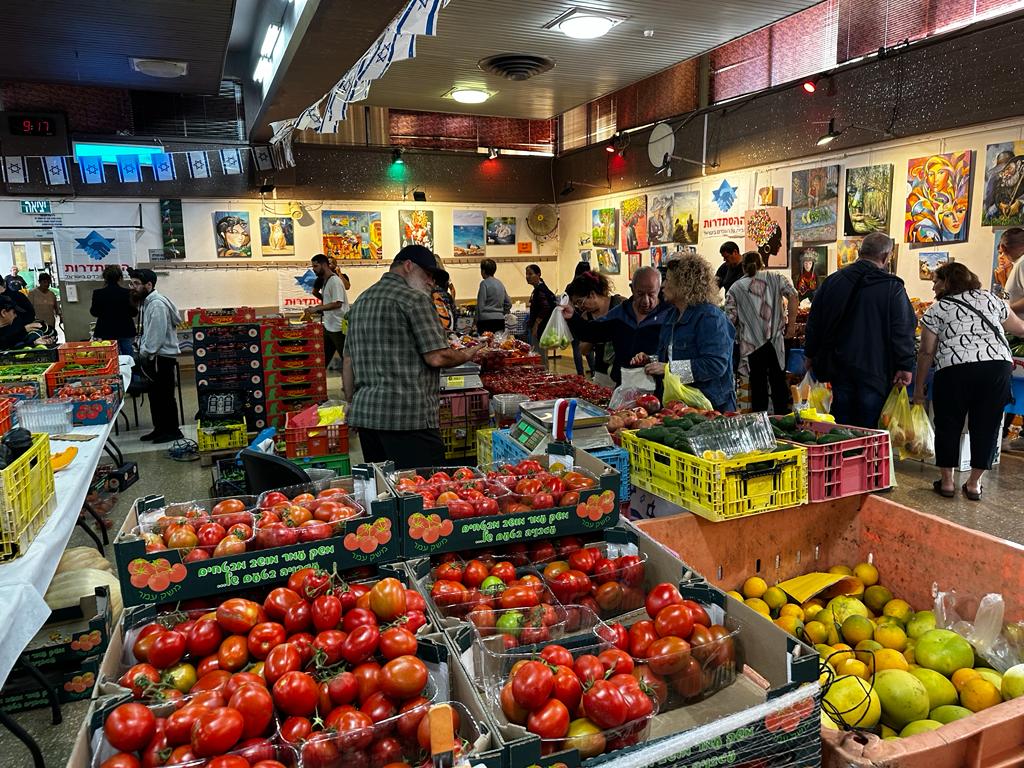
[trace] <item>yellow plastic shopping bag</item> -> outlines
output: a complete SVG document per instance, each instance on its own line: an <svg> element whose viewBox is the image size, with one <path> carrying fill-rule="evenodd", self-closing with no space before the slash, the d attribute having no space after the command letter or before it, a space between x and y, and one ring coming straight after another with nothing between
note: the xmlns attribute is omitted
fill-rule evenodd
<svg viewBox="0 0 1024 768"><path fill-rule="evenodd" d="M910 409L909 427L905 431L905 437L906 443L903 452L904 456L919 459L927 459L934 456L935 438L934 429L923 405L915 404Z"/></svg>
<svg viewBox="0 0 1024 768"><path fill-rule="evenodd" d="M880 429L889 431L893 450L900 450L906 445L908 432L912 430L911 419L911 412L908 394L905 386L899 385L893 387L883 407L878 425Z"/></svg>
<svg viewBox="0 0 1024 768"><path fill-rule="evenodd" d="M664 389L662 401L664 404L679 401L690 407L707 411L713 410L713 405L699 389L682 383L681 379L669 369L668 365L666 365L664 377Z"/></svg>

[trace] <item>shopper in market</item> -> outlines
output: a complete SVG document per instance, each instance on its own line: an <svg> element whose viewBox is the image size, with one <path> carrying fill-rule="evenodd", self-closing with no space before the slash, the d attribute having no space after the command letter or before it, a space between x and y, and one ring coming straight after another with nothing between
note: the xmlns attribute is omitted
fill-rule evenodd
<svg viewBox="0 0 1024 768"><path fill-rule="evenodd" d="M921 318L921 340L915 380L914 402L924 404L926 400L926 382L933 363L936 367L932 396L935 432L935 464L940 468L941 479L933 482L934 491L945 497L955 496L954 473L960 462L960 442L966 417L971 449L971 473L960 489L969 500L979 501L983 492L982 478L991 469L997 452L1004 407L1010 399L1012 356L1005 332L1024 336L1024 321L1008 309L1007 304L982 288L979 278L962 263L949 263L937 269L932 277L936 301Z"/></svg>
<svg viewBox="0 0 1024 768"><path fill-rule="evenodd" d="M577 375L584 375L583 354L581 350L581 343L579 339L574 337L571 345L575 370ZM590 263L585 260L581 260L574 269L574 280L582 274L592 271ZM593 354L588 355L587 361L591 371L593 371ZM568 295L570 283L565 287L564 292Z"/></svg>
<svg viewBox="0 0 1024 768"><path fill-rule="evenodd" d="M557 302L556 298L541 276L541 267L536 264L529 264L525 270L525 277L527 282L532 288L529 304L527 323L530 344L535 350L539 350L539 340L545 326Z"/></svg>
<svg viewBox="0 0 1024 768"><path fill-rule="evenodd" d="M175 388L178 348L176 329L180 319L180 312L170 299L156 290L157 274L148 268L131 271L131 289L141 300L139 354L142 373L149 381L148 393L153 429L150 433L140 436L140 440L164 443L183 438L179 427Z"/></svg>
<svg viewBox="0 0 1024 768"><path fill-rule="evenodd" d="M32 303L26 294L19 289L12 288L11 284L5 282L3 291L0 291L0 296L4 296L10 299L15 306L21 320L26 326L35 320L35 310Z"/></svg>
<svg viewBox="0 0 1024 768"><path fill-rule="evenodd" d="M734 241L727 241L720 248L720 254L723 260L715 275L716 285L727 294L732 285L744 276L740 247Z"/></svg>
<svg viewBox="0 0 1024 768"><path fill-rule="evenodd" d="M34 322L26 325L13 302L7 297L0 294L0 350L11 350L20 348L34 343L41 328L40 323Z"/></svg>
<svg viewBox="0 0 1024 768"><path fill-rule="evenodd" d="M734 283L727 293L725 303L725 312L735 327L740 356L739 374L749 376L752 410L756 412L768 411L769 398L775 414L788 413L790 400L785 371L785 338L792 338L795 333L800 300L790 280L782 274L768 271L760 252L752 251L743 255L742 262L745 276Z"/></svg>
<svg viewBox="0 0 1024 768"><path fill-rule="evenodd" d="M361 294L349 313L349 331L344 359L343 382L345 395L350 404L347 422L358 429L364 459L369 462L394 461L397 468L406 468L443 465L445 452L439 428L439 369L457 366L474 358L481 348L450 349L440 325L431 297L438 267L434 254L420 245L408 245L398 253L390 269L378 282Z"/></svg>
<svg viewBox="0 0 1024 768"><path fill-rule="evenodd" d="M61 316L60 305L56 295L51 289L52 279L50 275L44 272L39 274L37 278L37 286L29 292L28 297L33 307L37 320L45 326L52 329L56 329L58 321Z"/></svg>
<svg viewBox="0 0 1024 768"><path fill-rule="evenodd" d="M831 412L837 423L868 428L877 427L884 402L892 385L910 385L916 357L915 342L916 317L902 280L888 271L894 241L883 233L875 231L864 238L855 263L827 277L818 290L807 321L805 349L806 364L819 381L831 382L833 397Z"/></svg>
<svg viewBox="0 0 1024 768"><path fill-rule="evenodd" d="M735 330L723 311L716 306L718 287L708 262L697 254L684 254L679 258L668 263L663 290L664 299L672 305L663 322L659 343L658 361L650 361L649 356L640 353L631 361L633 365L644 364L646 372L653 376L664 376L667 368L684 383L693 385L705 395L718 412L732 412L736 411L735 381L732 366Z"/></svg>
<svg viewBox="0 0 1024 768"><path fill-rule="evenodd" d="M593 272L584 272L573 280L568 289L568 296L574 308L584 320L593 321L604 317L612 310L620 306L625 301L622 296L613 292L611 283L605 275ZM615 385L610 375L615 361L614 347L604 341L591 342L581 339L581 353L589 359L594 381L605 387Z"/></svg>
<svg viewBox="0 0 1024 768"><path fill-rule="evenodd" d="M431 295L442 329L446 332L455 332L455 323L457 314L454 300L449 290L450 280L450 274L442 269L438 269L434 277L434 285Z"/></svg>
<svg viewBox="0 0 1024 768"><path fill-rule="evenodd" d="M119 284L123 274L120 266L112 264L105 267L102 274L105 285L93 292L90 309L90 313L96 320L93 335L95 339L118 341L119 354L129 356L133 355L133 346L136 334L135 317L140 313L132 298L132 292Z"/></svg>
<svg viewBox="0 0 1024 768"><path fill-rule="evenodd" d="M336 352L340 356L344 354L345 336L342 326L342 321L349 308L347 296L342 280L331 267L328 257L323 254L317 254L311 258L311 266L318 279L323 278L322 303L305 309L307 315L320 315L323 327L324 341L325 367L331 363Z"/></svg>
<svg viewBox="0 0 1024 768"><path fill-rule="evenodd" d="M480 263L480 269L482 278L478 291L476 312L477 316L477 329L479 333L491 332L496 333L505 329L506 322L505 317L511 310L512 303L504 286L495 276L497 268L496 262L492 259L483 259Z"/></svg>
<svg viewBox="0 0 1024 768"><path fill-rule="evenodd" d="M5 283L7 290L17 292L24 290L27 286L27 282L20 275L16 265L13 265L10 273L5 279Z"/></svg>
<svg viewBox="0 0 1024 768"><path fill-rule="evenodd" d="M1005 258L1012 266L1005 282L1005 289L1011 310L1024 320L1024 263L1024 233L1024 229L1017 227L1006 229L1002 234L997 247L1000 262Z"/></svg>

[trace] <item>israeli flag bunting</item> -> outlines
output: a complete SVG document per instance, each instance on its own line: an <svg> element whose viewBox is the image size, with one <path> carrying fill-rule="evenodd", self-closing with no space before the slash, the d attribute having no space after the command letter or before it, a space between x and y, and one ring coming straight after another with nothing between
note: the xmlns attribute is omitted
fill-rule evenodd
<svg viewBox="0 0 1024 768"><path fill-rule="evenodd" d="M47 185L52 186L69 185L67 162L64 156L45 156L40 158L41 160L45 179Z"/></svg>
<svg viewBox="0 0 1024 768"><path fill-rule="evenodd" d="M121 183L137 183L141 181L141 167L138 155L117 155L118 176Z"/></svg>
<svg viewBox="0 0 1024 768"><path fill-rule="evenodd" d="M79 169L83 182L87 184L100 184L105 183L105 173L103 164L103 160L101 156L80 156L78 159Z"/></svg>
<svg viewBox="0 0 1024 768"><path fill-rule="evenodd" d="M238 149L231 148L227 149L223 149L219 151L223 172L227 175L237 175L242 173L242 163L241 154Z"/></svg>
<svg viewBox="0 0 1024 768"><path fill-rule="evenodd" d="M172 181L176 179L176 172L172 153L154 153L151 158L155 181Z"/></svg>
<svg viewBox="0 0 1024 768"><path fill-rule="evenodd" d="M275 168L269 146L268 145L257 146L252 149L257 170L262 171L269 171Z"/></svg>
<svg viewBox="0 0 1024 768"><path fill-rule="evenodd" d="M7 184L23 184L28 183L27 169L25 163L25 157L21 156L4 156L4 173Z"/></svg>
<svg viewBox="0 0 1024 768"><path fill-rule="evenodd" d="M192 151L186 153L188 159L191 178L196 179L204 179L211 177L211 171L208 157L206 151Z"/></svg>

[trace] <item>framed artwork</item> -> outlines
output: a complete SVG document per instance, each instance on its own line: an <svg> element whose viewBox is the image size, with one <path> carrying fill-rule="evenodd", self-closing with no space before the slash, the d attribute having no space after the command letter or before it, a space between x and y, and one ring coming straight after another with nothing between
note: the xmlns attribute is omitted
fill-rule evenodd
<svg viewBox="0 0 1024 768"><path fill-rule="evenodd" d="M514 245L516 242L516 217L486 217L486 244L491 245Z"/></svg>
<svg viewBox="0 0 1024 768"><path fill-rule="evenodd" d="M672 217L673 194L653 195L649 204L647 228L650 245L656 245L671 242L673 226Z"/></svg>
<svg viewBox="0 0 1024 768"><path fill-rule="evenodd" d="M294 238L294 222L289 216L280 216L278 217L260 217L260 221L261 256L286 256L291 257L295 255Z"/></svg>
<svg viewBox="0 0 1024 768"><path fill-rule="evenodd" d="M847 237L862 236L875 231L887 232L890 225L893 167L890 163L846 169L844 233Z"/></svg>
<svg viewBox="0 0 1024 768"><path fill-rule="evenodd" d="M378 260L382 258L382 236L381 213L372 211L323 210L321 214L322 226L322 242L324 254L337 260Z"/></svg>
<svg viewBox="0 0 1024 768"><path fill-rule="evenodd" d="M617 246L617 209L613 208L605 208L592 210L592 245L596 247L609 247L613 248Z"/></svg>
<svg viewBox="0 0 1024 768"><path fill-rule="evenodd" d="M794 242L820 242L837 240L837 225L839 165L832 165L816 168L794 171L792 175L792 234Z"/></svg>
<svg viewBox="0 0 1024 768"><path fill-rule="evenodd" d="M787 229L788 210L780 205L747 211L744 216L745 236L744 245L745 251L759 251L769 268L785 268L789 267Z"/></svg>
<svg viewBox="0 0 1024 768"><path fill-rule="evenodd" d="M700 193L696 191L675 192L672 197L672 228L670 241L687 245L696 245L699 239L700 205Z"/></svg>
<svg viewBox="0 0 1024 768"><path fill-rule="evenodd" d="M186 255L184 240L184 231L181 199L160 199L159 204L161 227L163 241L163 253L162 260L177 259L184 259Z"/></svg>
<svg viewBox="0 0 1024 768"><path fill-rule="evenodd" d="M483 256L485 252L485 212L481 210L453 210L453 256L458 257L472 257Z"/></svg>
<svg viewBox="0 0 1024 768"><path fill-rule="evenodd" d="M837 258L837 269L841 269L854 263L859 257L859 248L863 238L849 238L838 241L836 250Z"/></svg>
<svg viewBox="0 0 1024 768"><path fill-rule="evenodd" d="M621 228L622 250L628 252L635 252L649 247L647 213L647 195L640 195L624 199L621 203Z"/></svg>
<svg viewBox="0 0 1024 768"><path fill-rule="evenodd" d="M920 280L931 281L934 279L934 272L940 267L952 261L949 256L949 252L918 251L919 273Z"/></svg>
<svg viewBox="0 0 1024 768"><path fill-rule="evenodd" d="M404 247L411 244L420 245L434 251L433 226L434 222L433 211L420 209L412 210L399 210L399 225L400 247Z"/></svg>
<svg viewBox="0 0 1024 768"><path fill-rule="evenodd" d="M213 216L213 223L217 258L251 258L252 254L251 243L250 217L247 211L214 211Z"/></svg>
<svg viewBox="0 0 1024 768"><path fill-rule="evenodd" d="M908 164L905 227L905 241L909 243L940 243L965 242L967 238L972 151L966 151L934 155L910 160Z"/></svg>
<svg viewBox="0 0 1024 768"><path fill-rule="evenodd" d="M827 246L807 246L794 249L792 272L793 282L800 299L813 299L815 293L828 272L828 251Z"/></svg>
<svg viewBox="0 0 1024 768"><path fill-rule="evenodd" d="M1024 141L1015 141L987 145L985 162L982 225L1004 227L1024 225Z"/></svg>
<svg viewBox="0 0 1024 768"><path fill-rule="evenodd" d="M668 246L655 246L650 248L651 260L651 267L660 268L666 264L669 252Z"/></svg>
<svg viewBox="0 0 1024 768"><path fill-rule="evenodd" d="M600 273L613 275L617 275L621 273L621 263L619 251L613 248L603 248L597 250L598 266Z"/></svg>
<svg viewBox="0 0 1024 768"><path fill-rule="evenodd" d="M628 255L628 276L630 279L641 266L641 253L637 252L630 252Z"/></svg>
<svg viewBox="0 0 1024 768"><path fill-rule="evenodd" d="M749 175L728 175L719 181L706 181L702 183L701 218L701 236L706 240L712 238L722 238L733 239L743 237L744 231L743 212L749 204Z"/></svg>

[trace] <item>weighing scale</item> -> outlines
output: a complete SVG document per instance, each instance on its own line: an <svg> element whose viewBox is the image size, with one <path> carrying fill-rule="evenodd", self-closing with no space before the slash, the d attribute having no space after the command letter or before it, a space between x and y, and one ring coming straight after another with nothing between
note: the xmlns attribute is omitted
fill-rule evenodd
<svg viewBox="0 0 1024 768"><path fill-rule="evenodd" d="M482 388L482 382L480 376L481 366L476 363L468 362L456 367L443 369L440 373L440 389L447 392L470 389Z"/></svg>
<svg viewBox="0 0 1024 768"><path fill-rule="evenodd" d="M510 428L509 437L529 453L543 453L552 436L553 413L555 400L533 402L525 402L520 405L520 420ZM613 441L606 427L610 414L603 409L585 400L577 400L571 444L580 449L587 450L613 446Z"/></svg>

